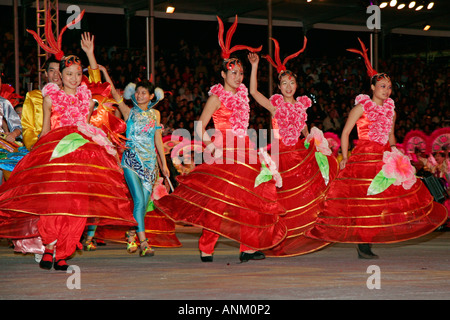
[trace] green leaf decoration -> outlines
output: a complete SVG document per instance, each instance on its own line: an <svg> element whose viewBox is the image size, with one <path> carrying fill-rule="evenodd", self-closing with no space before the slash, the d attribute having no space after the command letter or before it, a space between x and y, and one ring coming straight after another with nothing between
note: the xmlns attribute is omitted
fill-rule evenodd
<svg viewBox="0 0 450 320"><path fill-rule="evenodd" d="M305 138L304 145L306 149L309 149L310 143L311 142L307 142Z"/></svg>
<svg viewBox="0 0 450 320"><path fill-rule="evenodd" d="M372 181L368 189L367 194L368 195L375 195L380 193L387 189L389 186L393 184L396 180L395 178L389 178L385 177L384 172L381 170L375 177Z"/></svg>
<svg viewBox="0 0 450 320"><path fill-rule="evenodd" d="M270 181L272 178L272 174L268 168L266 167L264 163L262 163L262 168L259 174L256 178L254 187L256 187L260 185L262 183Z"/></svg>
<svg viewBox="0 0 450 320"><path fill-rule="evenodd" d="M146 210L146 212L154 211L155 208L154 203L151 199L148 203Z"/></svg>
<svg viewBox="0 0 450 320"><path fill-rule="evenodd" d="M315 155L315 157L317 162L323 178L324 178L326 184L328 184L329 180L329 164L327 156L326 156L320 152L316 152Z"/></svg>
<svg viewBox="0 0 450 320"><path fill-rule="evenodd" d="M88 142L90 141L84 138L78 133L72 133L62 138L59 142L55 148L51 156L50 161L68 154L74 151Z"/></svg>

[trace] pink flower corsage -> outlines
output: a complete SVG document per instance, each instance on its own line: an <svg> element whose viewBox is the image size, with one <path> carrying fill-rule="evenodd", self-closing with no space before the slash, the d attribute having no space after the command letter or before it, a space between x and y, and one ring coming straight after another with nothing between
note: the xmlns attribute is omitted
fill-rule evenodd
<svg viewBox="0 0 450 320"><path fill-rule="evenodd" d="M416 183L417 179L415 174L416 170L411 164L409 158L399 151L395 149L391 152L385 151L383 155L383 160L384 164L381 170L372 181L368 189L367 195L374 195L382 192L387 189L391 185L402 186L406 190L408 190Z"/></svg>
<svg viewBox="0 0 450 320"><path fill-rule="evenodd" d="M308 143L308 144L312 142L316 146L316 150L324 155L328 156L332 154L332 152L329 146L328 140L324 137L324 135L322 131L316 127L311 127L311 131L308 135L305 140L305 144Z"/></svg>
<svg viewBox="0 0 450 320"><path fill-rule="evenodd" d="M105 132L99 128L85 122L78 122L77 125L79 131L89 137L95 142L99 145L105 148L108 153L114 156L118 153L114 146L108 138Z"/></svg>
<svg viewBox="0 0 450 320"><path fill-rule="evenodd" d="M260 157L261 167L260 174L256 177L255 182L255 187L262 183L269 181L273 178L275 181L275 186L281 189L282 185L282 180L281 176L276 167L275 163L267 152L264 148L260 148L258 153Z"/></svg>
<svg viewBox="0 0 450 320"><path fill-rule="evenodd" d="M330 183L329 182L329 162L327 156L329 156L333 153L329 147L328 140L324 136L322 131L316 127L312 127L311 131L306 138L304 143L306 148L308 149L311 143L314 143L315 148L316 146L315 158L322 176L326 184Z"/></svg>
<svg viewBox="0 0 450 320"><path fill-rule="evenodd" d="M407 190L413 186L417 179L415 175L416 171L415 167L411 165L409 158L394 148L392 152L385 151L383 155L383 160L384 164L382 170L387 178L394 178L396 181L392 184L397 185L401 185Z"/></svg>
<svg viewBox="0 0 450 320"><path fill-rule="evenodd" d="M159 177L156 182L153 188L152 197L151 195L152 200L158 200L168 194L167 188L166 188L163 183L164 179L165 178Z"/></svg>

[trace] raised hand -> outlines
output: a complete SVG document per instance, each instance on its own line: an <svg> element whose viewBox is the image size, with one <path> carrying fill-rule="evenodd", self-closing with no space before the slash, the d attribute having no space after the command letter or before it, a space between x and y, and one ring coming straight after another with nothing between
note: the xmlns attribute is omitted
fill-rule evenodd
<svg viewBox="0 0 450 320"><path fill-rule="evenodd" d="M93 54L94 52L94 36L92 35L88 32L84 32L81 37L81 47L86 53L87 54Z"/></svg>
<svg viewBox="0 0 450 320"><path fill-rule="evenodd" d="M257 65L259 62L259 57L257 53L253 53L251 51L248 55L249 62L250 62L252 66L255 65Z"/></svg>
<svg viewBox="0 0 450 320"><path fill-rule="evenodd" d="M94 36L92 35L88 32L84 32L82 35L81 40L81 47L88 57L90 68L94 70L98 68L98 65L95 58L94 49Z"/></svg>

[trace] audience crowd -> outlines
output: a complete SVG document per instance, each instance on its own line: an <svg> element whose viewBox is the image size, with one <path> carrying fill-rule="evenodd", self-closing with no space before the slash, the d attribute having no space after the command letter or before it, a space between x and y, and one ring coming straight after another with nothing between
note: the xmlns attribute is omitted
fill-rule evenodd
<svg viewBox="0 0 450 320"><path fill-rule="evenodd" d="M201 51L197 45L181 40L176 50L170 51L155 45L155 74L152 75L154 83L166 92L166 99L157 106L160 111L166 134L178 128L193 130L194 121L198 119L208 95L209 87L221 81L218 68L221 58L216 44L212 42L210 51ZM392 97L395 102L397 115L396 128L396 136L400 144L410 130L421 130L428 134L441 127L450 126L449 94L450 80L450 68L447 61L436 61L427 62L417 57L416 59L395 58L380 61L379 70L390 74L393 85ZM356 54L343 52L342 56L336 58L308 56L307 51L299 57L290 61L288 67L298 75L298 95L307 95L314 101L308 112L308 124L317 126L325 132L333 132L340 135L355 98L359 93L369 93L370 87L364 63ZM124 89L127 84L147 77L146 49L110 47L96 45L96 56L98 63L106 67L117 88ZM20 94L24 97L27 91L38 88L36 42L30 37L26 37L20 47ZM3 83L14 84L14 46L12 34L6 33L2 36L0 52L0 68L3 74ZM250 98L251 102L250 127L255 129L270 128L270 116L266 110L259 106ZM263 59L259 73L259 88L267 95L270 64ZM78 43L63 47L65 54L76 54L88 62ZM248 85L250 67L244 53L241 57L246 66L244 83ZM278 92L275 86L273 93Z"/></svg>
<svg viewBox="0 0 450 320"><path fill-rule="evenodd" d="M198 119L207 100L210 87L222 81L219 68L222 59L216 44L212 42L210 50L200 50L197 44L181 40L176 50L168 50L155 45L155 71L151 78L154 83L165 91L165 99L155 107L161 112L161 122L165 127L163 135L169 135L178 128L188 129L193 136L194 121ZM417 58L393 58L386 60L380 60L378 70L390 75L393 86L391 98L395 101L397 118L395 128L395 133L398 143L402 143L407 133L413 130L420 130L429 135L436 129L450 126L449 90L450 86L450 67L447 59L430 61ZM323 132L331 132L340 135L357 95L362 93L370 94L370 85L363 60L356 55L345 52L339 57L319 57L309 56L307 51L298 58L289 61L288 68L297 74L298 89L297 95L308 95L313 102L308 111L308 126L318 126ZM123 90L127 84L147 77L146 48L136 48L104 47L96 44L96 58L99 64L104 66L115 83L116 89ZM450 161L447 148L444 152L430 156L417 151L417 159L412 161L421 177L432 174L440 181L444 191L434 189L437 195L444 194L447 204L450 176ZM19 60L20 84L19 94L24 97L29 90L38 89L37 48L34 38L28 37L21 43ZM2 36L0 51L0 69L3 83L14 84L14 46L12 34L7 33ZM270 129L271 123L270 114L250 97L250 129ZM273 67L263 59L258 72L258 89L269 97L269 68ZM87 59L77 42L63 48L64 53L78 55L87 67ZM246 66L245 71L244 83L248 86L250 68L245 51L240 57ZM350 142L357 138L357 133L355 128L350 138ZM272 93L278 93L278 88L274 87ZM15 109L20 113L20 104ZM277 84L277 78L272 83ZM174 172L174 177L180 172Z"/></svg>

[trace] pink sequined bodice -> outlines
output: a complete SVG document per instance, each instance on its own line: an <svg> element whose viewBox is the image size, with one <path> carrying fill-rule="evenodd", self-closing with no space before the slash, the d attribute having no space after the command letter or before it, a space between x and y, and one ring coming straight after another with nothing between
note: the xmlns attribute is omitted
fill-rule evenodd
<svg viewBox="0 0 450 320"><path fill-rule="evenodd" d="M71 95L67 94L54 83L48 83L42 90L43 97L48 96L52 99L51 126L51 130L59 127L75 125L79 122L87 122L87 118L89 113L89 103L92 95L90 91L85 85L81 85L78 87L75 95Z"/></svg>

